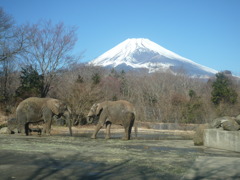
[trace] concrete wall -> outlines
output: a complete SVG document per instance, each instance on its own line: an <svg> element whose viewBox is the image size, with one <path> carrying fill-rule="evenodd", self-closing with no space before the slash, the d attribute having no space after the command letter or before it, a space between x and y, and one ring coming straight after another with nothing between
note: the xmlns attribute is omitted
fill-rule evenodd
<svg viewBox="0 0 240 180"><path fill-rule="evenodd" d="M204 132L204 145L208 147L218 148L220 149L229 150L233 151L240 152L240 131L226 131L219 129L205 129Z"/></svg>
<svg viewBox="0 0 240 180"><path fill-rule="evenodd" d="M137 126L139 127L143 127L148 128L162 130L194 130L200 125L198 124L186 124L170 123L161 123L145 122L137 122Z"/></svg>

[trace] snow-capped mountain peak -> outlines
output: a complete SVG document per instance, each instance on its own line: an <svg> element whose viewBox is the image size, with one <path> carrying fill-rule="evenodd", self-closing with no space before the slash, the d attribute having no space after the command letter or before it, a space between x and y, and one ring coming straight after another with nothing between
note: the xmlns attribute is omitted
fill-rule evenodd
<svg viewBox="0 0 240 180"><path fill-rule="evenodd" d="M133 69L140 68L148 69L149 72L162 71L170 70L174 72L180 69L184 69L189 75L194 76L209 76L213 74L217 73L217 71L207 67L198 64L175 53L170 51L163 47L153 42L148 39L140 38L131 38L133 39L128 39L119 44L90 62L90 64L97 66L109 67L120 68L124 69L129 68Z"/></svg>

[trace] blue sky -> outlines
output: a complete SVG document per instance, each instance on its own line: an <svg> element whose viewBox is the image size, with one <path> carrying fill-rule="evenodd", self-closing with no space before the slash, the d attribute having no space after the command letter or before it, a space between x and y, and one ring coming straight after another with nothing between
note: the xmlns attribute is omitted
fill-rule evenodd
<svg viewBox="0 0 240 180"><path fill-rule="evenodd" d="M220 71L225 70L231 70L235 75L240 75L240 0L0 0L0 5L8 14L12 15L15 20L18 24L31 23L37 23L40 19L52 20L54 23L63 22L68 26L78 26L78 40L74 52L77 53L84 52L83 62L90 61L128 38L147 38L164 47L184 57L192 60L198 63Z"/></svg>

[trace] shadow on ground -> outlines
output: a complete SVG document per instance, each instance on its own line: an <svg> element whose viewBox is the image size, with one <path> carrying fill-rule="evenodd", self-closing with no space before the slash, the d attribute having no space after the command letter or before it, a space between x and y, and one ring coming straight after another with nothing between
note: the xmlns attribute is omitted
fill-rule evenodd
<svg viewBox="0 0 240 180"><path fill-rule="evenodd" d="M193 146L193 142L180 137L174 137L169 135L170 139L166 139L166 133L161 134L160 132L146 136L142 133L140 137L129 141L121 141L121 135L117 133L109 140L104 140L104 133L100 132L99 139L93 140L89 138L91 133L77 134L73 137L62 135L44 136L40 137L36 135L26 137L21 135L0 135L0 163L1 179L25 179L23 180L57 179L145 179L200 179L206 177L214 179L220 172L224 172L224 168L215 166L219 160L225 160L225 167L237 166L230 160L235 160L234 163L239 163L239 153L237 153ZM234 170L229 178L240 177ZM211 167L214 171L209 171ZM203 169L204 165L208 168ZM151 137L159 137L156 139Z"/></svg>

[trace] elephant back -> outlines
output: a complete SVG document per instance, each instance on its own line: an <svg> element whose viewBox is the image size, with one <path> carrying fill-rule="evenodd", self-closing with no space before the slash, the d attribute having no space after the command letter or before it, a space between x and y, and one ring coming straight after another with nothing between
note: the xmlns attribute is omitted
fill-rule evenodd
<svg viewBox="0 0 240 180"><path fill-rule="evenodd" d="M135 116L135 109L133 105L134 104L132 104L129 102L125 100L120 100L118 101L113 101L109 102L108 106L106 106L110 109L118 109L119 111L130 112L134 114Z"/></svg>
<svg viewBox="0 0 240 180"><path fill-rule="evenodd" d="M120 104L121 104L126 111L133 112L135 115L135 108L133 104L125 100L118 100L120 101L116 101Z"/></svg>
<svg viewBox="0 0 240 180"><path fill-rule="evenodd" d="M134 114L135 117L136 112L135 114L135 109L133 105L129 102L125 100L119 100L117 101L105 101L101 103L97 104L96 112L96 116L97 115L101 114L102 111L104 110L104 111L109 113L111 114L115 113L113 114L119 114L120 112L120 114L124 112L130 112Z"/></svg>
<svg viewBox="0 0 240 180"><path fill-rule="evenodd" d="M31 98L28 98L19 103L19 104L16 110L17 112L22 111L27 111L30 107L33 108L38 109L40 105L41 107L42 103L39 102L42 102L41 98L33 97L29 97Z"/></svg>

